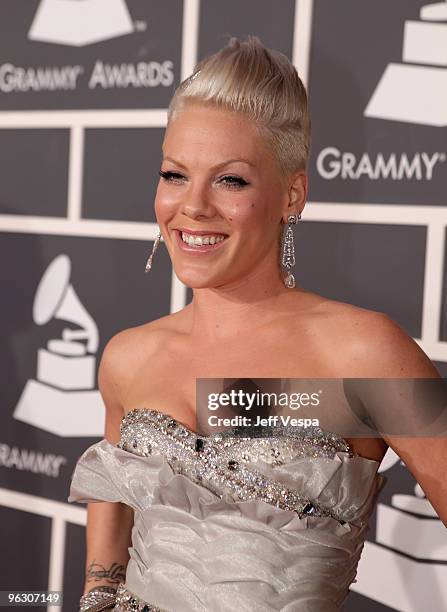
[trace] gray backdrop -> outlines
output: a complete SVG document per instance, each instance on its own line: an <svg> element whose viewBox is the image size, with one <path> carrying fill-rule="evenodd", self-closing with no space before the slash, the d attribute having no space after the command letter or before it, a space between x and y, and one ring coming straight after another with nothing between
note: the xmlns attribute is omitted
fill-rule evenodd
<svg viewBox="0 0 447 612"><path fill-rule="evenodd" d="M223 46L227 35L257 34L266 46L282 51L291 59L308 87L313 129L309 200L297 231L297 277L303 286L336 299L388 313L419 343L445 377L447 372L446 239L447 14L434 24L421 17L422 0L226 0L144 0L1 0L0 11L0 206L2 309L1 371L3 376L0 445L0 518L3 553L0 562L0 589L63 589L65 612L76 610L83 583L85 547L85 506L66 503L70 476L81 452L102 437L103 407L95 379L99 358L108 339L119 330L165 315L184 306L193 295L173 274L164 245L160 246L150 278L143 267L157 232L153 207L167 106L177 84L190 73L196 61ZM447 533L427 502L421 506L422 493L398 457L389 450L381 469L389 479L370 524L368 537L346 610L350 612L447 610Z"/></svg>

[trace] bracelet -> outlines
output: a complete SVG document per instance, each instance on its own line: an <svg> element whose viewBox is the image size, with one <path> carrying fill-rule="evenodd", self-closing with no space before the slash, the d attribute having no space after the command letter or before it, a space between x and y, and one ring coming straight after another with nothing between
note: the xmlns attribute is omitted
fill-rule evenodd
<svg viewBox="0 0 447 612"><path fill-rule="evenodd" d="M99 586L93 588L87 593L81 596L79 603L80 603L80 608L79 612L99 612L103 610L111 609L116 604L116 588L105 586Z"/></svg>

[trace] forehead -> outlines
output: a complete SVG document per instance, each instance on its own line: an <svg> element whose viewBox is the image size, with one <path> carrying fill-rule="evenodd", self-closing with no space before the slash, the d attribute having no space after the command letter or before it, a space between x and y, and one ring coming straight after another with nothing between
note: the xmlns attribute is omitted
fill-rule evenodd
<svg viewBox="0 0 447 612"><path fill-rule="evenodd" d="M253 121L242 114L216 108L196 105L190 105L180 111L170 123L166 130L163 146L163 155L184 156L192 164L195 158L203 159L211 163L216 159L241 157L249 159L255 164L264 161L269 152L264 140Z"/></svg>

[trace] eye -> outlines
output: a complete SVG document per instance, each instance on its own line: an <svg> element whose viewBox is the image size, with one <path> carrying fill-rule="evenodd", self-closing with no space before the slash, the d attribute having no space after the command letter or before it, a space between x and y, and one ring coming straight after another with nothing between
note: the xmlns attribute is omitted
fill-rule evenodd
<svg viewBox="0 0 447 612"><path fill-rule="evenodd" d="M169 171L165 171L159 170L159 176L163 178L165 180L173 183L172 179L175 177L185 178L180 173Z"/></svg>
<svg viewBox="0 0 447 612"><path fill-rule="evenodd" d="M219 182L224 182L225 186L231 189L237 189L249 184L245 180L240 177L232 175L228 175L221 178ZM177 182L185 178L183 175L177 172L169 171L165 171L159 170L159 176L168 182Z"/></svg>
<svg viewBox="0 0 447 612"><path fill-rule="evenodd" d="M231 175L227 175L229 176L222 177L221 181L224 181L227 187L232 188L239 188L244 186L248 184L245 180L240 177ZM230 182L225 182L227 181L232 181Z"/></svg>

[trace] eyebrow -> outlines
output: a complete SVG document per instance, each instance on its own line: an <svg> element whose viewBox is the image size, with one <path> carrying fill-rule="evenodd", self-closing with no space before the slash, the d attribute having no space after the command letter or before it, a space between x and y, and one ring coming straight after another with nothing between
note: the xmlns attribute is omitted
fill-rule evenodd
<svg viewBox="0 0 447 612"><path fill-rule="evenodd" d="M248 160L243 158L234 158L236 159L232 159L221 162L212 167L212 169L217 169L225 166L231 164L229 163L238 162L242 162L247 164L255 168L255 164L254 164ZM186 166L180 162L168 156L167 156L163 158L163 161L170 161L183 168L186 169Z"/></svg>

